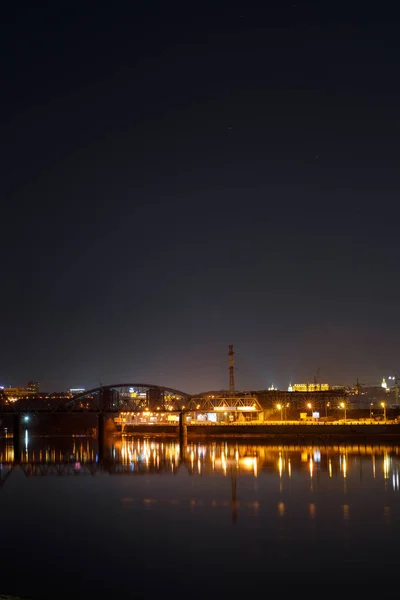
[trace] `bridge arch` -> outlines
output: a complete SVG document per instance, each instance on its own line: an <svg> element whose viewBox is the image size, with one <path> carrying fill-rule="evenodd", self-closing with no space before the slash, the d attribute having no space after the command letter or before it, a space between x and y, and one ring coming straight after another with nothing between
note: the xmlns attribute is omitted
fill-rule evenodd
<svg viewBox="0 0 400 600"><path fill-rule="evenodd" d="M111 385L103 385L83 392L76 395L70 400L69 404L75 408L92 409L102 412L138 411L149 410L168 410L175 411L183 409L190 400L191 396L185 392L166 386L146 383L119 383Z"/></svg>

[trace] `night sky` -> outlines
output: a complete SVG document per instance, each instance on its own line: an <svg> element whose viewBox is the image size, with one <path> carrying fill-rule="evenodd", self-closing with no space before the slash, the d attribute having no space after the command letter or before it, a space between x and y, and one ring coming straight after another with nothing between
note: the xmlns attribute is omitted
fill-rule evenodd
<svg viewBox="0 0 400 600"><path fill-rule="evenodd" d="M289 382L313 381L318 368L320 381L336 384L379 384L382 378L400 371L399 281L400 103L398 22L396 15L363 6L363 13L321 2L317 7L280 2L256 8L188 3L184 9L165 3L57 3L12 2L2 8L1 29L1 336L0 385L25 385L29 379L39 380L45 392L131 381L167 385L191 393L228 387L228 344L235 345L237 389L287 388Z"/></svg>

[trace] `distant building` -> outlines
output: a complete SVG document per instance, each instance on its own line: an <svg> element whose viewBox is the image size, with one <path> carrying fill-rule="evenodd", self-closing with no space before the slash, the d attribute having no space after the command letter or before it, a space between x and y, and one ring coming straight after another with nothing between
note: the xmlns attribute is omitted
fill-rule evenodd
<svg viewBox="0 0 400 600"><path fill-rule="evenodd" d="M86 391L85 388L71 388L69 391L69 393L73 396L84 393Z"/></svg>
<svg viewBox="0 0 400 600"><path fill-rule="evenodd" d="M323 391L327 391L331 390L329 384L325 383L298 383L300 384L295 384L291 385L292 390L290 391L299 392L311 392Z"/></svg>
<svg viewBox="0 0 400 600"><path fill-rule="evenodd" d="M40 389L40 385L39 382L35 381L29 381L27 384L26 389L28 392L32 392L36 394L38 394Z"/></svg>
<svg viewBox="0 0 400 600"><path fill-rule="evenodd" d="M157 388L150 388L147 393L147 397L148 407L153 410L157 408L157 406L163 406L165 402L164 393L164 391Z"/></svg>
<svg viewBox="0 0 400 600"><path fill-rule="evenodd" d="M13 402L23 398L33 397L37 395L36 392L28 390L22 387L5 387L2 391L4 395L8 401Z"/></svg>
<svg viewBox="0 0 400 600"><path fill-rule="evenodd" d="M389 390L381 385L377 386L363 386L361 390L354 391L351 395L358 396L360 401L379 402L384 400L388 402L388 399L391 395Z"/></svg>

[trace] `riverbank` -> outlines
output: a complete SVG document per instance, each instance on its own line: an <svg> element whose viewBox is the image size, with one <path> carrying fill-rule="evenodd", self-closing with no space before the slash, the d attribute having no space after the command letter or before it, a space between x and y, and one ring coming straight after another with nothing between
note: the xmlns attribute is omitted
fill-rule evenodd
<svg viewBox="0 0 400 600"><path fill-rule="evenodd" d="M265 424L237 425L187 425L182 433L176 426L166 425L147 425L143 424L131 426L123 435L165 435L175 437L183 434L189 438L197 439L224 438L239 438L256 439L274 442L281 440L288 442L292 441L301 443L304 441L308 442L321 441L354 441L362 443L373 442L400 443L400 424L396 423L364 424L307 424L303 423L295 424Z"/></svg>

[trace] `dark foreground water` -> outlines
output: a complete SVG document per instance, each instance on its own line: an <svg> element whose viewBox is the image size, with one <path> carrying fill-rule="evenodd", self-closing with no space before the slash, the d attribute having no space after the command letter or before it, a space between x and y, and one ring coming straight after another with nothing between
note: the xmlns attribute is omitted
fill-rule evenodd
<svg viewBox="0 0 400 600"><path fill-rule="evenodd" d="M228 598L295 597L298 593L314 591L324 597L356 598L369 592L392 598L399 596L400 551L400 503L399 478L400 446L282 446L254 443L250 440L205 442L189 441L185 448L173 439L114 438L110 442L108 463L98 464L94 440L83 438L26 438L21 465L12 466L12 449L3 441L0 447L1 473L0 505L1 509L0 592L32 599L175 598Z"/></svg>

